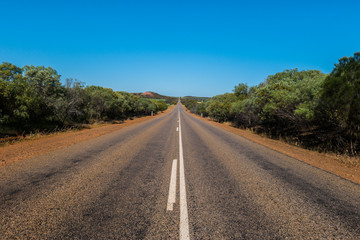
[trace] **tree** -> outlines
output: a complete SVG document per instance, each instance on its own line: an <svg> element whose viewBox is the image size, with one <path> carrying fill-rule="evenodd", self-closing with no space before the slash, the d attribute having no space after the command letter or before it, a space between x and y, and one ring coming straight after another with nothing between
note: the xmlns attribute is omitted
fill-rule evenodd
<svg viewBox="0 0 360 240"><path fill-rule="evenodd" d="M111 89L101 87L97 86L90 86L85 88L85 92L87 96L87 110L90 119L103 120L112 119L110 118L115 116L111 112L111 110L115 107L116 101L116 97L115 92Z"/></svg>
<svg viewBox="0 0 360 240"><path fill-rule="evenodd" d="M70 124L70 125L74 122L80 122L86 120L85 113L85 99L86 97L84 89L84 84L78 81L68 77L65 81L65 86L63 95L61 97L57 96L48 100L49 104L54 110L54 114L59 121L63 125Z"/></svg>
<svg viewBox="0 0 360 240"><path fill-rule="evenodd" d="M22 69L10 63L3 62L3 63L0 67L0 122L3 129L6 127L15 128L21 132L25 128L27 127L27 123L30 117L29 114L29 106L32 102L28 96L32 96L34 95L29 88L29 84L25 81L22 75Z"/></svg>
<svg viewBox="0 0 360 240"><path fill-rule="evenodd" d="M62 91L60 80L61 75L58 74L56 70L55 70L50 67L39 66L35 67L32 65L30 66L25 66L23 67L25 80L29 82L34 88L37 94L40 96L44 97L44 98L56 95L57 93Z"/></svg>
<svg viewBox="0 0 360 240"><path fill-rule="evenodd" d="M348 135L343 137L347 138L349 142L350 152L354 155L359 148L360 126L360 52L356 52L353 57L344 57L340 59L338 64L335 64L335 68L325 80L323 84L323 89L321 93L321 97L318 112L318 118L320 122L327 123L328 128L336 129L343 135Z"/></svg>
<svg viewBox="0 0 360 240"><path fill-rule="evenodd" d="M157 105L157 109L160 111L165 111L168 107L168 106L165 102L161 101L155 101L155 102Z"/></svg>
<svg viewBox="0 0 360 240"><path fill-rule="evenodd" d="M4 62L0 66L0 121L1 127L13 120L13 111L15 108L15 103L17 94L14 90L14 84L22 78L22 69L10 63Z"/></svg>
<svg viewBox="0 0 360 240"><path fill-rule="evenodd" d="M4 81L11 82L22 77L22 69L12 64L7 62L3 62L0 66L0 79Z"/></svg>
<svg viewBox="0 0 360 240"><path fill-rule="evenodd" d="M239 83L236 87L235 85L234 91L233 89L235 95L239 100L243 100L243 99L247 98L248 92L248 87L247 85L243 83Z"/></svg>
<svg viewBox="0 0 360 240"><path fill-rule="evenodd" d="M235 94L231 93L227 93L222 95L218 95L212 98L207 102L207 106L206 110L207 110L209 116L215 119L220 122L228 121L232 120L233 117L230 111L231 105L232 103L236 101L236 97Z"/></svg>
<svg viewBox="0 0 360 240"><path fill-rule="evenodd" d="M47 124L52 125L56 125L58 120L55 115L54 102L60 98L64 98L65 90L60 81L60 75L55 70L50 67L38 66L36 67L31 65L31 66L23 66L24 77L23 77L28 93L24 100L29 116L29 121L28 123L34 126L37 125L45 125Z"/></svg>
<svg viewBox="0 0 360 240"><path fill-rule="evenodd" d="M271 134L279 135L280 134L293 134L300 131L306 130L306 126L313 118L322 82L326 76L326 75L317 70L299 71L296 69L291 70L286 70L282 72L271 75L266 79L265 83L259 85L251 97L257 106L259 111L258 115L259 115L262 125L271 130Z"/></svg>
<svg viewBox="0 0 360 240"><path fill-rule="evenodd" d="M254 127L258 124L259 124L259 116L258 114L259 110L255 102L255 98L254 97L250 97L242 100L238 100L231 105L231 107L230 111L234 116L234 122L236 126L249 128Z"/></svg>

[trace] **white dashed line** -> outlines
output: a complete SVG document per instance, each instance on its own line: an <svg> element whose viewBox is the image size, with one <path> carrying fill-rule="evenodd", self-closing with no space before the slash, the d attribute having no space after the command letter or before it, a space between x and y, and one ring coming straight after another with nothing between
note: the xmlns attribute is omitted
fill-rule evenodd
<svg viewBox="0 0 360 240"><path fill-rule="evenodd" d="M168 198L167 209L168 211L172 211L173 209L173 204L175 203L176 197L176 183L177 165L177 161L175 158L173 161L171 175L170 183L169 188L169 194Z"/></svg>

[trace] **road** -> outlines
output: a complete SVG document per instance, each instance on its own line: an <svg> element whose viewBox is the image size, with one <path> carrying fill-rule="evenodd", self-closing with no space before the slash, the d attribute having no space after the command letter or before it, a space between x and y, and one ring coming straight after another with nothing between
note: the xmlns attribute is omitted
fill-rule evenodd
<svg viewBox="0 0 360 240"><path fill-rule="evenodd" d="M190 116L179 104L173 111L166 115L84 142L31 159L16 163L0 169L0 239L277 239L360 239L360 185L348 181L272 150Z"/></svg>

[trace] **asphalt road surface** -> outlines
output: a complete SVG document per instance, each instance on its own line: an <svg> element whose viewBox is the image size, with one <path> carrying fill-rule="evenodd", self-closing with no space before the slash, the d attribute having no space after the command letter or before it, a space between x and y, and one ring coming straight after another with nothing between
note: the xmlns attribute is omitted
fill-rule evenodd
<svg viewBox="0 0 360 240"><path fill-rule="evenodd" d="M122 129L112 133L31 159L16 163L0 169L0 239L287 239L360 239L360 186L250 141L190 116L178 105L173 111L164 116Z"/></svg>

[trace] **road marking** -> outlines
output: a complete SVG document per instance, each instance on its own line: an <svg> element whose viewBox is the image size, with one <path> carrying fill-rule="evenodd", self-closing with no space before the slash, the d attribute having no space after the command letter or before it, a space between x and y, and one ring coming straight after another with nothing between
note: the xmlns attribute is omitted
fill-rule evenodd
<svg viewBox="0 0 360 240"><path fill-rule="evenodd" d="M176 131L179 131L179 128L177 127Z"/></svg>
<svg viewBox="0 0 360 240"><path fill-rule="evenodd" d="M179 154L180 174L180 221L179 230L180 236L180 240L185 240L190 239L189 232L188 213L186 196L185 179L184 168L183 149L182 142L181 127L180 110L178 110L179 122Z"/></svg>
<svg viewBox="0 0 360 240"><path fill-rule="evenodd" d="M177 165L177 161L175 158L173 161L171 175L170 183L169 188L169 194L168 198L167 209L168 211L172 211L173 209L173 204L175 203L176 197L176 183Z"/></svg>

